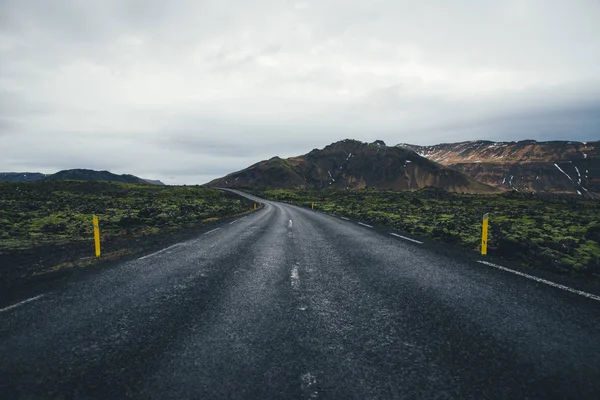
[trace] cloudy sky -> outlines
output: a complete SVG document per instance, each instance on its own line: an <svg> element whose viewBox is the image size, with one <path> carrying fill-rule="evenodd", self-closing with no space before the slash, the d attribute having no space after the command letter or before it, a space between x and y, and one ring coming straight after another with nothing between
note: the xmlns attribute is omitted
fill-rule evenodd
<svg viewBox="0 0 600 400"><path fill-rule="evenodd" d="M391 0L0 0L0 171L37 171L47 173L69 168L107 169L117 173L130 173L171 183L202 183L269 157L297 155L345 138L396 143L430 144L477 139L506 140L534 139L599 140L600 134L600 0L413 1Z"/></svg>

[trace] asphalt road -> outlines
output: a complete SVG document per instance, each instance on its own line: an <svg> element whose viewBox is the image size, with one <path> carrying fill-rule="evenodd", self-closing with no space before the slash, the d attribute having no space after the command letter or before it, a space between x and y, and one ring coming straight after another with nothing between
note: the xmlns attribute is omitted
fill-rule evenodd
<svg viewBox="0 0 600 400"><path fill-rule="evenodd" d="M5 399L116 399L120 398L161 399L372 399L425 398L429 399L548 398L600 399L600 302L468 260L442 255L424 246L358 223L279 203L266 202L263 209L163 251L98 272L75 276L64 285L30 301L0 310L0 398Z"/></svg>

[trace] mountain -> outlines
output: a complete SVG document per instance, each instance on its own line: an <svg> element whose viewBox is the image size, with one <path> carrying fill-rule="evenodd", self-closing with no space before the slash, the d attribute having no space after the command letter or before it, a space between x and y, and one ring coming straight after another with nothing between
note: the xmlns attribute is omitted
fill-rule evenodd
<svg viewBox="0 0 600 400"><path fill-rule="evenodd" d="M315 149L305 155L284 159L276 157L255 164L245 169L211 181L205 186L236 188L326 188L349 189L371 188L401 190L416 190L427 187L436 187L453 192L476 193L489 193L497 190L453 169L447 168L419 155L411 150L399 147L387 147L383 141L376 141L370 144L348 139L330 145L321 150Z"/></svg>
<svg viewBox="0 0 600 400"><path fill-rule="evenodd" d="M48 176L44 179L47 181L62 180L99 181L106 181L126 183L149 184L146 180L132 175L125 174L121 175L117 175L107 171L99 171L84 169L73 169L69 170L64 170Z"/></svg>
<svg viewBox="0 0 600 400"><path fill-rule="evenodd" d="M45 174L24 172L23 173L9 172L2 172L0 175L0 182L31 182L41 180L47 176Z"/></svg>
<svg viewBox="0 0 600 400"><path fill-rule="evenodd" d="M424 146L401 144L396 147L412 150L431 160L466 174L479 181L506 190L577 194L589 197L599 197L600 189L600 142L585 142L559 141L539 142L532 140L514 142L474 141Z"/></svg>
<svg viewBox="0 0 600 400"><path fill-rule="evenodd" d="M73 169L71 170L63 170L51 175L47 175L40 173L14 173L12 172L0 173L0 182L31 182L45 180L76 180L99 181L109 181L129 183L134 183L158 185L165 185L159 180L154 180L139 178L133 175L119 175L113 174L107 171L98 171L82 169Z"/></svg>
<svg viewBox="0 0 600 400"><path fill-rule="evenodd" d="M165 185L162 181L158 180L153 180L141 178L142 179L147 183L154 185Z"/></svg>

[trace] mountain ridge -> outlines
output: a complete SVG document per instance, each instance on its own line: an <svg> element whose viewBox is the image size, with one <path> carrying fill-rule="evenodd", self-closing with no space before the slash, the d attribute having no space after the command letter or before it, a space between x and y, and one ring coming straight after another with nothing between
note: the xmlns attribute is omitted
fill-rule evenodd
<svg viewBox="0 0 600 400"><path fill-rule="evenodd" d="M160 180L151 180L142 178L128 174L117 175L107 171L101 171L86 169L69 169L59 171L53 174L49 174L22 172L4 172L0 173L0 182L10 182L14 183L21 182L51 181L62 180L104 181L127 183L147 184L158 185L165 185Z"/></svg>
<svg viewBox="0 0 600 400"><path fill-rule="evenodd" d="M574 194L590 197L600 197L600 141L583 142L573 141L543 141L527 140L507 142L499 142L478 140L424 146L401 143L398 147L410 149L427 158L448 167L464 173L481 182L506 190Z"/></svg>
<svg viewBox="0 0 600 400"><path fill-rule="evenodd" d="M0 172L0 182L32 182L41 180L45 179L46 175L41 173L33 172L35 173L27 172Z"/></svg>
<svg viewBox="0 0 600 400"><path fill-rule="evenodd" d="M464 174L431 161L411 150L387 146L380 140L368 144L350 138L330 144L322 149L314 149L306 154L287 158L274 157L254 164L247 168L209 182L205 185L232 188L292 188L296 189L311 188L322 189L326 188L351 189L372 188L398 190L418 190L427 187L437 187L451 192L472 193L494 193L497 189L479 182Z"/></svg>

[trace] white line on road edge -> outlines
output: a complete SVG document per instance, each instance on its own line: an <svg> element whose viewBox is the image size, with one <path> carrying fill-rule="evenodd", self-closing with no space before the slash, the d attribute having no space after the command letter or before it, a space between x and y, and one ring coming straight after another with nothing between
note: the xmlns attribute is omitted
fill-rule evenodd
<svg viewBox="0 0 600 400"><path fill-rule="evenodd" d="M358 223L358 224L369 228L373 228L373 226L359 222Z"/></svg>
<svg viewBox="0 0 600 400"><path fill-rule="evenodd" d="M243 216L245 217L241 217L240 219L244 219L248 217L249 216Z"/></svg>
<svg viewBox="0 0 600 400"><path fill-rule="evenodd" d="M34 301L40 298L45 296L45 294L42 294L34 297L15 304L2 309L0 309L0 313L3 312L8 311L12 309L16 308L27 303Z"/></svg>
<svg viewBox="0 0 600 400"><path fill-rule="evenodd" d="M239 219L237 220L235 220L229 223L229 224L233 224L239 221Z"/></svg>
<svg viewBox="0 0 600 400"><path fill-rule="evenodd" d="M477 262L482 264L502 270L508 272L533 280L537 282L543 283L556 288L563 290L598 301L600 301L600 296L581 291L559 284L540 278L530 275L514 270L489 262L485 261L477 260Z"/></svg>
<svg viewBox="0 0 600 400"><path fill-rule="evenodd" d="M389 234L399 238L413 242L419 244L423 244L423 242L410 238L394 233L391 233Z"/></svg>
<svg viewBox="0 0 600 400"><path fill-rule="evenodd" d="M218 230L222 228L217 228L215 229L214 229L203 234L206 234L204 235L209 234Z"/></svg>
<svg viewBox="0 0 600 400"><path fill-rule="evenodd" d="M339 217L342 219L349 221L349 218L343 217Z"/></svg>
<svg viewBox="0 0 600 400"><path fill-rule="evenodd" d="M163 249L151 254L138 258L138 260L143 260L148 258L159 254L173 248L178 246L182 244L180 243L173 245L164 249Z"/></svg>

